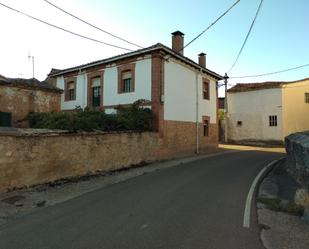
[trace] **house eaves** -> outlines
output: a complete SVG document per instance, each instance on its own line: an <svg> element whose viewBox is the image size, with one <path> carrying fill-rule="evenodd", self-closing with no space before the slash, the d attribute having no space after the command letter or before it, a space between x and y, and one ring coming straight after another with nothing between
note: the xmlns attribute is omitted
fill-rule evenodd
<svg viewBox="0 0 309 249"><path fill-rule="evenodd" d="M229 93L242 92L253 91L267 89L277 88L281 88L282 86L295 83L299 83L304 81L309 80L309 78L305 78L303 79L302 79L294 81L272 81L256 83L238 83L233 87L229 89L228 90Z"/></svg>
<svg viewBox="0 0 309 249"><path fill-rule="evenodd" d="M153 52L154 51L160 50L166 53L166 55L169 55L181 61L206 74L207 74L216 79L220 80L224 78L220 75L208 69L201 66L190 59L179 54L162 44L159 43L157 44L147 48L142 49L132 52L120 55L105 59L74 67L62 70L57 70L51 71L51 73L47 76L52 77L54 77L73 72L77 71L81 71L86 69L104 64L108 64L113 63L117 61L136 56Z"/></svg>

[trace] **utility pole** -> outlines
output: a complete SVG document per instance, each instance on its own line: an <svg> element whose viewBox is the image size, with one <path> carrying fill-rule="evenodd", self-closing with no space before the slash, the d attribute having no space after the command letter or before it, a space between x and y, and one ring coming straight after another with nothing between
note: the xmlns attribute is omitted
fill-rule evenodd
<svg viewBox="0 0 309 249"><path fill-rule="evenodd" d="M29 61L31 58L32 60L32 76L34 79L34 56L31 56L29 51L28 56Z"/></svg>
<svg viewBox="0 0 309 249"><path fill-rule="evenodd" d="M229 142L228 141L228 110L227 93L227 86L229 77L228 76L226 72L224 76L224 78L223 76L225 87L225 96L224 103L225 113L224 117L225 123L224 121L225 125L224 138L225 143Z"/></svg>

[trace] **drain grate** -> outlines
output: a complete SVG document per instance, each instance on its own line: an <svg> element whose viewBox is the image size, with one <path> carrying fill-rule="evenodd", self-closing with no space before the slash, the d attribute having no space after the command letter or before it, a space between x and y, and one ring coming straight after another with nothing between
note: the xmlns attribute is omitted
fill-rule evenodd
<svg viewBox="0 0 309 249"><path fill-rule="evenodd" d="M21 200L25 199L25 197L20 195L16 195L16 196L9 197L1 200L3 202L13 205L15 205L15 203Z"/></svg>

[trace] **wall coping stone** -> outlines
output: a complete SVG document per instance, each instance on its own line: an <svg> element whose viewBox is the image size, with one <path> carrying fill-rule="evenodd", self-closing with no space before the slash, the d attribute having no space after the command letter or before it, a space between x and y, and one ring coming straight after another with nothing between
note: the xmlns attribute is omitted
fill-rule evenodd
<svg viewBox="0 0 309 249"><path fill-rule="evenodd" d="M145 131L135 131L131 130L125 131L111 131L105 132L107 131L96 130L92 132L81 131L79 132L72 132L67 130L63 130L55 129L56 130L48 129L38 129L24 128L4 127L0 127L0 136L8 136L21 137L42 136L64 136L62 135L71 136L82 136L84 135L89 136L100 135L119 134L123 134L125 133L130 134L151 133L155 133L157 132Z"/></svg>

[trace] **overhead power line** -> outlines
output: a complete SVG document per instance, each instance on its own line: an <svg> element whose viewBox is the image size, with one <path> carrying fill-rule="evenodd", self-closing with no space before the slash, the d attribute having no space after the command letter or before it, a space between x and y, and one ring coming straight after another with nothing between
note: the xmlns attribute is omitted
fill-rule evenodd
<svg viewBox="0 0 309 249"><path fill-rule="evenodd" d="M140 48L144 48L143 47L127 40L120 37L111 33L96 26L95 25L88 22L67 11L60 7L56 5L49 1L45 0L44 0L45 2L61 11L82 22L102 32L120 40L127 43L135 46Z"/></svg>
<svg viewBox="0 0 309 249"><path fill-rule="evenodd" d="M244 48L250 34L254 25L261 8L263 1L264 0L261 0L255 15L248 32L242 45L231 67L228 71L229 72L233 69L239 58Z"/></svg>
<svg viewBox="0 0 309 249"><path fill-rule="evenodd" d="M30 15L18 10L4 4L0 2L0 5L11 10L27 17L37 21L45 24L52 27L63 31L79 37L86 39L102 44L120 49L130 51L134 51L131 49L129 49L115 45L98 40L90 37L79 34L69 30L55 25Z"/></svg>
<svg viewBox="0 0 309 249"><path fill-rule="evenodd" d="M308 64L306 64L290 68L282 70L271 72L260 74L253 75L241 76L230 77L230 79L243 78L247 78L258 77L270 75L277 74L285 72L294 70L305 67L309 66L309 62Z"/></svg>
<svg viewBox="0 0 309 249"><path fill-rule="evenodd" d="M212 23L205 29L193 39L184 46L179 52L181 52L183 50L192 43L196 40L212 27L214 25L223 17L235 6L241 1L239 0L238 0L222 14Z"/></svg>

